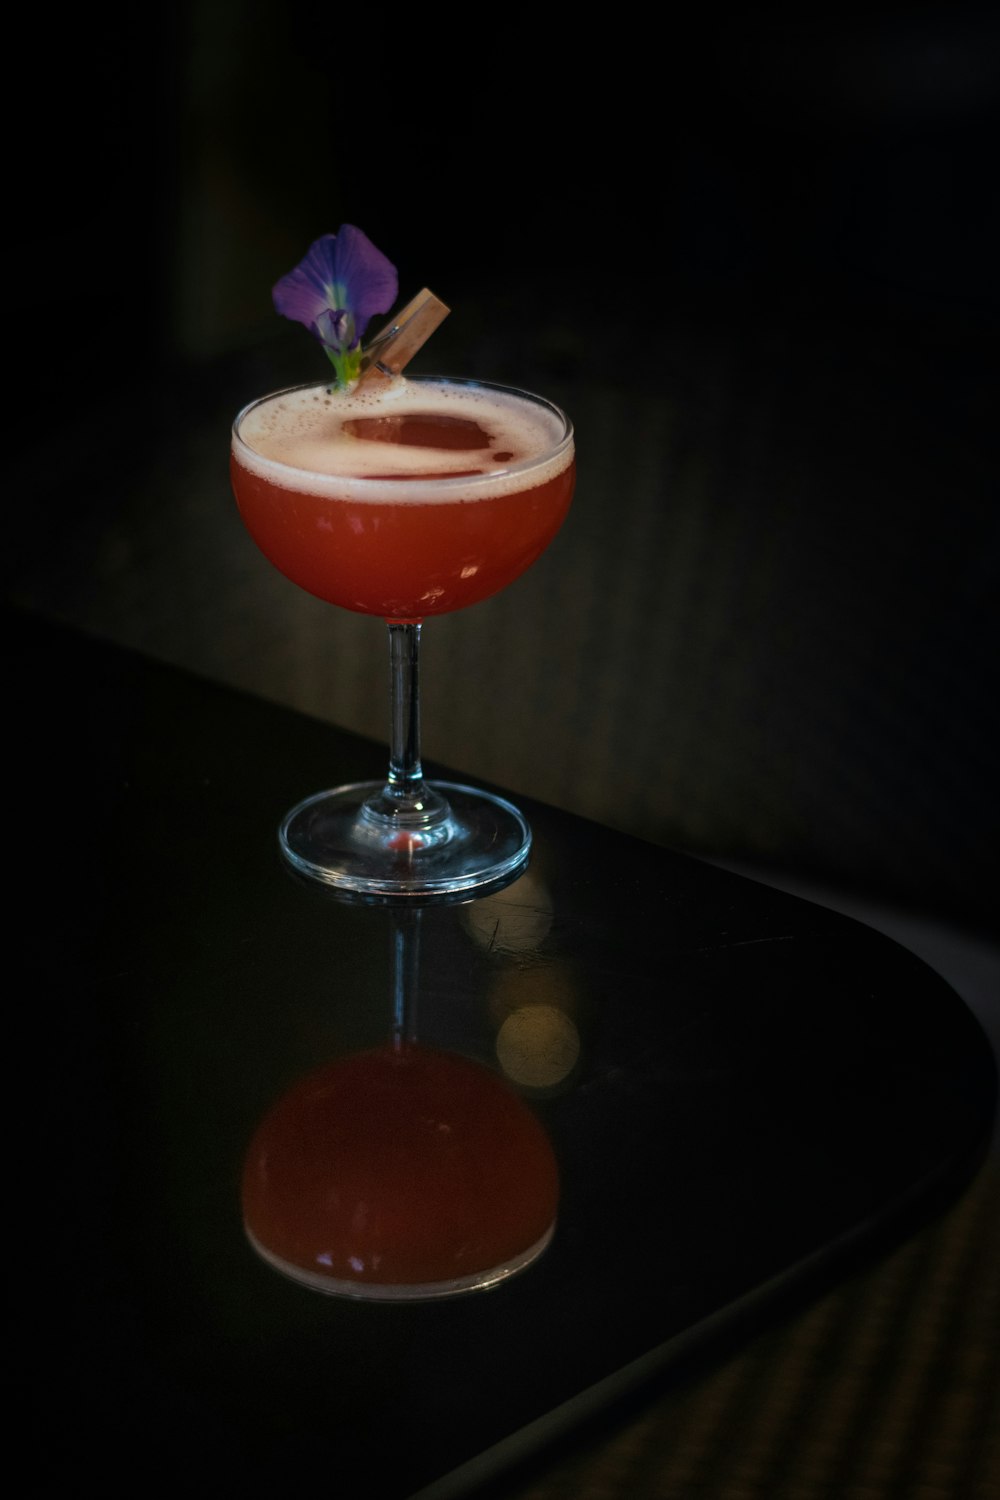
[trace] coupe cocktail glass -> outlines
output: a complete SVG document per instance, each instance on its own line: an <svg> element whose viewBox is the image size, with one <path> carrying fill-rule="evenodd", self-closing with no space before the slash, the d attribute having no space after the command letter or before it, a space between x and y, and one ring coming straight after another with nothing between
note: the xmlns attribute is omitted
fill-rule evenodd
<svg viewBox="0 0 1000 1500"><path fill-rule="evenodd" d="M423 619L472 605L503 589L536 561L558 532L570 505L575 475L572 425L556 405L528 393L484 382L420 377L383 382L374 393L336 394L323 385L298 386L251 403L239 414L233 427L231 473L237 504L251 536L273 564L299 586L334 605L385 619L390 633L391 747L386 782L357 783L318 793L292 809L280 826L280 847L297 872L344 890L375 896L425 896L474 889L516 871L527 859L532 834L520 811L504 799L464 785L424 781L420 758L418 651Z"/></svg>

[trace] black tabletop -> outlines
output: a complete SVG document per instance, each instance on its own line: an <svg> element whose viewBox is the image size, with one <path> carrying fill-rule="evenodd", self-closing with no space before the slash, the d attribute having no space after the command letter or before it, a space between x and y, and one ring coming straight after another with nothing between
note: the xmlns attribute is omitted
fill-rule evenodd
<svg viewBox="0 0 1000 1500"><path fill-rule="evenodd" d="M995 1102L995 1063L975 1020L943 981L904 950L858 924L699 862L523 800L536 837L529 872L498 894L421 911L416 1023L420 1041L508 1072L550 1137L560 1172L560 1212L552 1244L532 1267L494 1290L447 1301L384 1306L320 1296L277 1275L246 1242L239 1186L246 1147L268 1106L314 1066L383 1041L392 1012L394 910L346 904L291 877L277 856L276 824L291 804L324 786L381 774L384 747L17 613L5 617L12 749L10 856L19 880L13 938L25 957L10 1004L17 1157L26 1166L16 1249L33 1334L23 1363L34 1451L51 1476L97 1474L110 1494L157 1474L176 1482L195 1471L226 1492L300 1494L319 1479L335 1494L458 1494L637 1379L755 1324L773 1308L827 1288L859 1255L897 1240L969 1179L987 1143ZM511 1065L509 1018L520 1017L517 1067Z"/></svg>

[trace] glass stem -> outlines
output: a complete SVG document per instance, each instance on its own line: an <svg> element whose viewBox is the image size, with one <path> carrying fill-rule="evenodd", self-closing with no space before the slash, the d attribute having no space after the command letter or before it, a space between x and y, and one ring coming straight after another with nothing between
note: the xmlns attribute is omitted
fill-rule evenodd
<svg viewBox="0 0 1000 1500"><path fill-rule="evenodd" d="M396 906L392 907L391 953L392 991L393 995L392 1046L394 1051L400 1052L416 1038L416 1012L419 965L420 908L407 909Z"/></svg>
<svg viewBox="0 0 1000 1500"><path fill-rule="evenodd" d="M413 826L430 827L449 815L447 802L424 781L420 753L419 654L421 626L420 622L400 623L389 622L391 731L389 772L387 782L379 794L367 804L369 813Z"/></svg>
<svg viewBox="0 0 1000 1500"><path fill-rule="evenodd" d="M401 799L407 799L420 792L423 782L420 752L419 657L421 623L389 623L391 733L388 787L399 794Z"/></svg>

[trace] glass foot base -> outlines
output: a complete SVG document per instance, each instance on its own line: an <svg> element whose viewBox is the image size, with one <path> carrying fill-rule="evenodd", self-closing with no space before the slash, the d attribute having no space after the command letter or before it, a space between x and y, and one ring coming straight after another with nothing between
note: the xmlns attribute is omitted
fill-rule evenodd
<svg viewBox="0 0 1000 1500"><path fill-rule="evenodd" d="M468 786L434 781L429 789L448 802L443 815L406 814L392 818L371 814L368 805L384 791L384 783L369 782L352 784L312 796L294 807L280 824L279 843L284 856L299 874L339 889L365 895L397 897L435 895L476 889L511 875L526 863L531 845L531 830L521 813L508 801Z"/></svg>

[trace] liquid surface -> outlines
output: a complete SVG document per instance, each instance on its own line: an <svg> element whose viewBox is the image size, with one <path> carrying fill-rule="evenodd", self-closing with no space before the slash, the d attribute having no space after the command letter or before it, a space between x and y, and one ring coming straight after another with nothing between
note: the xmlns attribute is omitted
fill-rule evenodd
<svg viewBox="0 0 1000 1500"><path fill-rule="evenodd" d="M531 467L535 483L541 483L570 467L573 456L572 443L565 445L565 424L555 409L515 393L462 382L401 380L370 394L333 394L320 385L279 393L250 407L239 420L240 464L265 479L319 495L346 494L373 502L402 499L399 490L386 491L378 481L487 478L487 484L436 486L433 496L420 487L414 497L423 502L450 503L514 492L525 485L524 470ZM344 480L364 480L370 483L344 486Z"/></svg>

